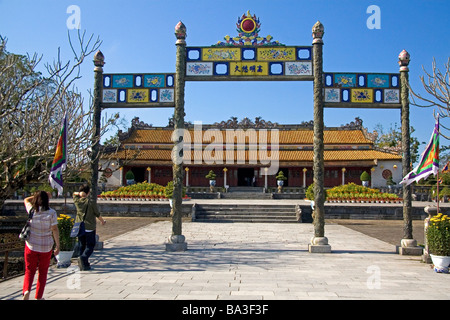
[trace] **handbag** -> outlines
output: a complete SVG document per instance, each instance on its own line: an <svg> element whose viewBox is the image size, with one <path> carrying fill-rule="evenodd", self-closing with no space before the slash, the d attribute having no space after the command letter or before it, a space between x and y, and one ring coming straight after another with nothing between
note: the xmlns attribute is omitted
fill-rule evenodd
<svg viewBox="0 0 450 320"><path fill-rule="evenodd" d="M31 220L33 216L34 212L34 210L35 209L31 208L29 213L28 218L25 225L22 229L19 235L19 239L23 240L24 241L28 240L30 236L31 224Z"/></svg>
<svg viewBox="0 0 450 320"><path fill-rule="evenodd" d="M84 235L85 233L85 225L84 221L86 216L87 211L87 207L86 210L86 211L83 217L83 221L74 223L74 225L72 228L71 232L70 237L74 238L75 237L79 237Z"/></svg>

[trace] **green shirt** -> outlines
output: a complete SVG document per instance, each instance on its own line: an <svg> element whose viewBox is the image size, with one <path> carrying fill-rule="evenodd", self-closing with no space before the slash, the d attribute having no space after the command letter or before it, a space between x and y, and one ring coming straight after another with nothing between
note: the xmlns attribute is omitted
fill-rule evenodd
<svg viewBox="0 0 450 320"><path fill-rule="evenodd" d="M73 199L77 212L75 222L79 222L83 221L84 216L86 212L86 216L84 220L85 224L85 230L96 230L96 218L100 217L100 213L96 204L92 202L89 198L83 198L78 195L73 195Z"/></svg>

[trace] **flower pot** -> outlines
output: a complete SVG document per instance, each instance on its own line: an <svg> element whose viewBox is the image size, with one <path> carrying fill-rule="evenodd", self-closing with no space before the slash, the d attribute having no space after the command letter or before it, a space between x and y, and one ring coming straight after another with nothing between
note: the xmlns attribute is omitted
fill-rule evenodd
<svg viewBox="0 0 450 320"><path fill-rule="evenodd" d="M68 268L71 264L71 259L73 255L74 251L73 250L71 251L60 251L58 255L56 256L57 262L57 267L60 268Z"/></svg>
<svg viewBox="0 0 450 320"><path fill-rule="evenodd" d="M434 267L434 271L440 273L449 273L450 257L450 256L439 256L431 254L430 254Z"/></svg>
<svg viewBox="0 0 450 320"><path fill-rule="evenodd" d="M284 180L277 180L277 185L282 187L284 184Z"/></svg>

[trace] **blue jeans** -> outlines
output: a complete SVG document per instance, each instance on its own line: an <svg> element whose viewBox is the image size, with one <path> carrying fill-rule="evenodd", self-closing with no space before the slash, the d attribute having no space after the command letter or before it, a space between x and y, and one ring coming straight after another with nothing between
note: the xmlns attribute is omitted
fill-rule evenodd
<svg viewBox="0 0 450 320"><path fill-rule="evenodd" d="M88 267L90 265L88 261L89 258L92 254L93 253L96 242L96 231L94 230L90 232L84 232L86 233L82 236L78 238L79 242L80 253L80 257L84 267Z"/></svg>

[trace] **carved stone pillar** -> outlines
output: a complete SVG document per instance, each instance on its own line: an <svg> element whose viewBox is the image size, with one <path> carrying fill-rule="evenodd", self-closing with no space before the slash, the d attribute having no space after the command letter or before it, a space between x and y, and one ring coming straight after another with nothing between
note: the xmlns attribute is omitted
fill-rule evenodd
<svg viewBox="0 0 450 320"><path fill-rule="evenodd" d="M409 105L409 90L408 77L410 57L409 53L404 49L399 55L400 74L401 96L401 103L402 107L401 111L402 131L402 172L404 178L411 170L410 141ZM399 249L399 253L403 255L422 255L423 250L422 247L417 246L417 241L413 239L412 228L412 218L411 214L412 208L412 198L411 185L402 184L403 192L403 220L404 224L403 229L403 238L401 241L401 246Z"/></svg>
<svg viewBox="0 0 450 320"><path fill-rule="evenodd" d="M178 162L173 158L173 180L174 184L173 197L172 235L170 236L166 245L166 251L183 251L187 250L187 244L185 238L182 234L182 192L184 173L182 159L182 154L183 150L182 143L183 136L182 132L184 128L184 118L185 114L184 109L185 82L186 66L186 26L180 21L175 28L175 34L177 39L176 44L177 48L176 57L175 102L174 119L174 132L173 139L174 144L173 155L178 158Z"/></svg>
<svg viewBox="0 0 450 320"><path fill-rule="evenodd" d="M325 226L324 211L325 194L324 185L324 146L323 133L324 127L323 112L324 108L323 85L323 42L322 38L324 33L324 27L319 21L312 27L313 43L313 60L314 82L314 138L313 142L314 152L314 161L313 165L314 175L314 209L313 213L314 223L314 235L309 246L309 252L313 252L326 253L331 252L331 248L328 243L328 239L324 236L324 224Z"/></svg>
<svg viewBox="0 0 450 320"><path fill-rule="evenodd" d="M99 160L100 138L101 116L102 87L103 77L104 56L100 50L94 55L94 59L93 61L95 66L94 71L94 80L93 103L93 124L94 130L91 141L91 146L92 150L91 155L91 187L90 196L92 201L96 202L98 192L97 188L98 180L98 166Z"/></svg>

